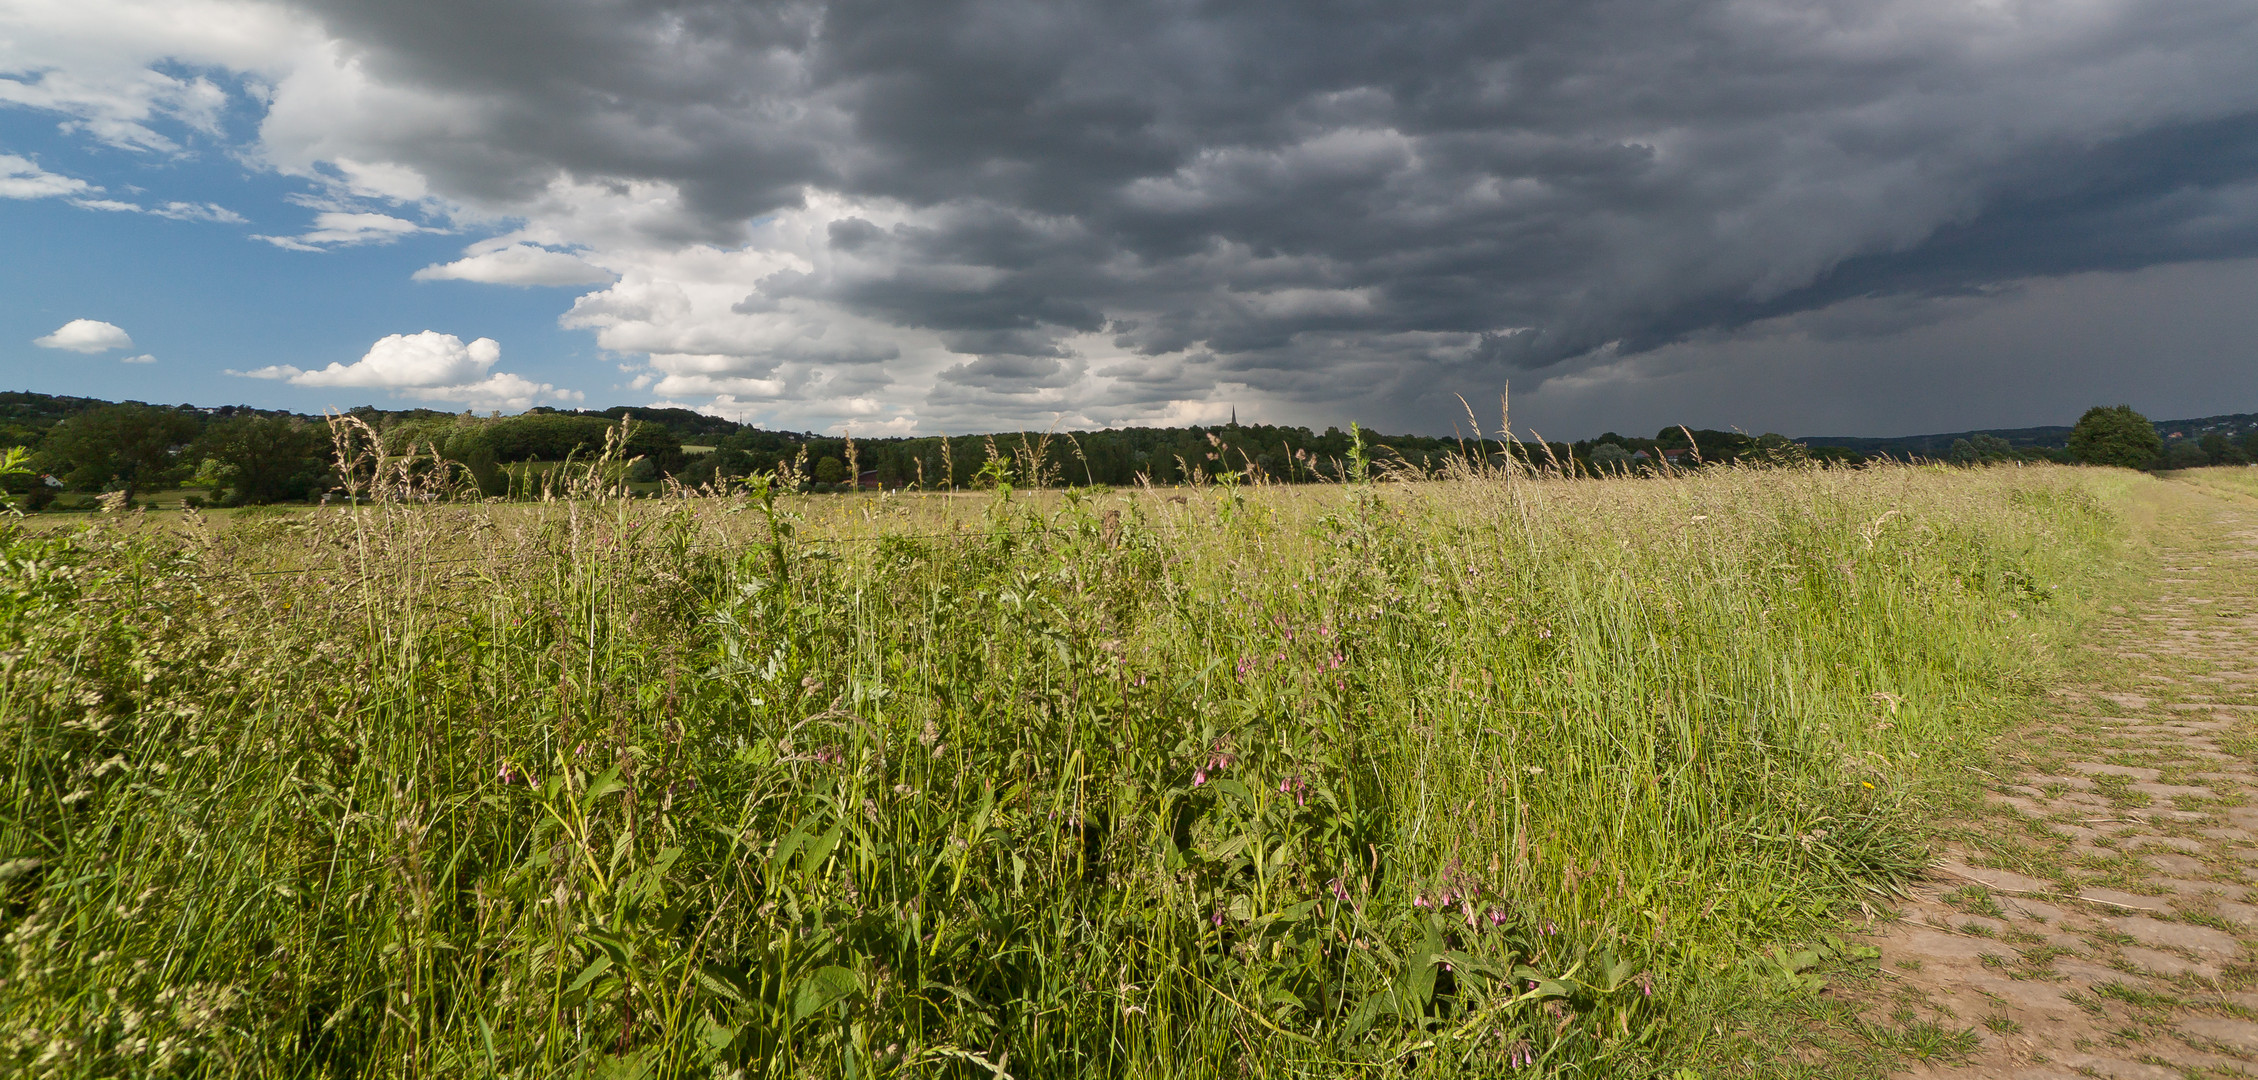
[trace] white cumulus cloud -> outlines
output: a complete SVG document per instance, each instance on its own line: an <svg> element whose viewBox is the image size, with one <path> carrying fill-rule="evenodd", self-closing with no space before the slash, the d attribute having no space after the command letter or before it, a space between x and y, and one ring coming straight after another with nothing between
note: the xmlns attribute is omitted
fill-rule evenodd
<svg viewBox="0 0 2258 1080"><path fill-rule="evenodd" d="M83 318L72 320L48 335L35 339L33 343L39 347L89 354L133 347L133 342L126 330L107 322Z"/></svg>
<svg viewBox="0 0 2258 1080"><path fill-rule="evenodd" d="M473 253L453 262L428 266L416 272L412 277L418 281L457 280L481 283L524 286L574 286L610 284L616 276L574 255L524 243L516 243L493 250Z"/></svg>
<svg viewBox="0 0 2258 1080"><path fill-rule="evenodd" d="M479 338L467 343L453 335L429 330L415 334L393 334L375 342L361 360L349 365L334 362L322 369L305 370L289 365L275 365L247 371L228 371L236 376L282 380L298 386L383 388L400 397L460 403L479 408L522 409L540 400L580 401L582 393L506 372L489 371L500 360L500 345L492 338Z"/></svg>
<svg viewBox="0 0 2258 1080"><path fill-rule="evenodd" d="M133 364L147 364L156 362L156 358L151 354L140 354L121 358L121 362Z"/></svg>
<svg viewBox="0 0 2258 1080"><path fill-rule="evenodd" d="M378 387L390 389L460 385L480 379L500 358L500 345L492 338L479 338L466 344L456 336L428 330L414 335L394 334L377 341L358 363L347 365L333 362L324 369L309 371L289 370L288 380L297 385Z"/></svg>

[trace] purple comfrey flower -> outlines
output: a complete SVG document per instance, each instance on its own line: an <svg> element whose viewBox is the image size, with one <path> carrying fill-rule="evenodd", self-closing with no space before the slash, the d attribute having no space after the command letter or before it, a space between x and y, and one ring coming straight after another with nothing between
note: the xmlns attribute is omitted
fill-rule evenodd
<svg viewBox="0 0 2258 1080"><path fill-rule="evenodd" d="M1219 928L1223 924L1225 916L1223 910L1219 908L1214 911L1211 917L1211 921L1212 925Z"/></svg>
<svg viewBox="0 0 2258 1080"><path fill-rule="evenodd" d="M1412 900L1412 904L1415 908L1424 909L1428 907L1429 903L1426 897L1422 894L1414 894Z"/></svg>
<svg viewBox="0 0 2258 1080"><path fill-rule="evenodd" d="M1507 915L1504 909L1499 907L1491 907L1488 912L1489 921L1493 927L1501 927L1507 919Z"/></svg>
<svg viewBox="0 0 2258 1080"><path fill-rule="evenodd" d="M1333 895L1338 900L1344 902L1349 901L1349 894L1341 879L1336 877L1328 883Z"/></svg>
<svg viewBox="0 0 2258 1080"><path fill-rule="evenodd" d="M510 763L505 760L500 765L497 776L502 784L513 784L516 780L516 775Z"/></svg>
<svg viewBox="0 0 2258 1080"><path fill-rule="evenodd" d="M1194 771L1192 782L1192 786L1196 787L1204 785L1208 778L1205 768Z"/></svg>

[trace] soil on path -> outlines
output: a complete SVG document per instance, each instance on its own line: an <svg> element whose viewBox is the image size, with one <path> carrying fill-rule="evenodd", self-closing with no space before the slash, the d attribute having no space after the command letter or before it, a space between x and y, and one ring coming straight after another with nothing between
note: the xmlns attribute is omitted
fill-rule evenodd
<svg viewBox="0 0 2258 1080"><path fill-rule="evenodd" d="M2016 772L1999 776L1985 817L1958 830L1930 879L1870 941L1881 949L1882 1001L1867 1009L1873 1021L1939 1032L1944 1049L1904 1071L1909 1077L2152 1080L2258 1076L2258 497L2186 479L2147 486L2156 573L2105 611L2072 659L2074 683L2047 720L2012 743Z"/></svg>

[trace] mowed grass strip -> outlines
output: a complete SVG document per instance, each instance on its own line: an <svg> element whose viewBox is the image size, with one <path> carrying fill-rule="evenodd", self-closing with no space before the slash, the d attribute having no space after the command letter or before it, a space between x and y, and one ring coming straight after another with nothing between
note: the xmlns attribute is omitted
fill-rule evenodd
<svg viewBox="0 0 2258 1080"><path fill-rule="evenodd" d="M0 1070L46 1076L1483 1076L1525 1064L1565 1075L1643 1076L1733 1055L1734 1016L1769 997L1808 993L1814 953L1790 947L1919 869L1933 782L2044 685L2046 627L2117 541L2088 471L1882 467L1562 482L1489 474L1433 483L1157 491L435 504L392 496L365 507L160 526L115 514L69 536L0 532L0 742L9 756L0 808Z"/></svg>

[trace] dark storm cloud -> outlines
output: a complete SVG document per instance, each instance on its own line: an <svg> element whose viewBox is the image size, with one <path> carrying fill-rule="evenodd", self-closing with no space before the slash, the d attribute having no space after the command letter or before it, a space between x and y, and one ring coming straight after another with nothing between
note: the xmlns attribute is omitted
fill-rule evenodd
<svg viewBox="0 0 2258 1080"><path fill-rule="evenodd" d="M837 220L826 234L839 265L769 277L737 310L818 298L894 324L942 331L947 347L979 357L944 373L944 382L999 391L1058 385L1067 335L1102 331L1147 356L1196 350L1205 360L1122 381L1117 397L1238 382L1292 401L1430 397L1442 381L1484 384L1602 350L1633 352L1857 297L1947 294L2014 279L2258 253L2258 9L2236 0L1988 8L1962 3L1537 2L1376 4L863 0L794 4L320 0L309 4L379 72L478 102L450 139L390 146L449 193L494 200L531 190L559 168L580 178L677 183L709 237L735 236L747 218L796 203L803 185L909 207L906 224Z"/></svg>

